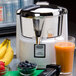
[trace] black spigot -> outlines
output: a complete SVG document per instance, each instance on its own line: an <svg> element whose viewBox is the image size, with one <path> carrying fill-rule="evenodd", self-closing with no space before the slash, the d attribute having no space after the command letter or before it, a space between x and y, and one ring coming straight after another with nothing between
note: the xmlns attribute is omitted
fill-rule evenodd
<svg viewBox="0 0 76 76"><path fill-rule="evenodd" d="M45 70L41 73L37 76L59 76L61 70L61 66L60 65L50 64L51 65L47 65Z"/></svg>

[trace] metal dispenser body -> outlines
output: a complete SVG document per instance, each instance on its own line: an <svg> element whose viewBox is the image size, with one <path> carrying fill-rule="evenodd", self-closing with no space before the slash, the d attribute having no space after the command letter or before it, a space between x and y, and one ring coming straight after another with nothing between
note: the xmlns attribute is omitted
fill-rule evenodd
<svg viewBox="0 0 76 76"><path fill-rule="evenodd" d="M45 68L47 64L50 64L55 63L55 53L54 44L57 42L63 41L67 40L68 36L68 32L67 17L67 9L65 8L54 5L50 5L46 4L47 5L43 4L45 5L41 4L43 5L36 4L38 5L32 5L28 7L22 8L24 9L19 9L17 12L17 38L16 36L17 42L17 56L20 60L21 61L27 60L31 62L37 63L38 64L38 68Z"/></svg>

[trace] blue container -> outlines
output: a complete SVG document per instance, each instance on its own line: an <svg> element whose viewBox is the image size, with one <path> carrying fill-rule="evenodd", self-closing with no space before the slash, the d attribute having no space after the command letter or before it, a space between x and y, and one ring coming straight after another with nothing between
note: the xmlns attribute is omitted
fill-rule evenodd
<svg viewBox="0 0 76 76"><path fill-rule="evenodd" d="M21 6L21 8L31 5L32 5L34 0L20 0Z"/></svg>
<svg viewBox="0 0 76 76"><path fill-rule="evenodd" d="M13 5L13 21L16 22L16 12L20 7L20 5L19 0L14 0L12 1Z"/></svg>
<svg viewBox="0 0 76 76"><path fill-rule="evenodd" d="M4 21L3 16L3 7L0 3L0 23L3 23L3 19Z"/></svg>
<svg viewBox="0 0 76 76"><path fill-rule="evenodd" d="M13 6L11 1L7 1L5 4L6 17L6 22L9 23L13 22L13 10L12 6Z"/></svg>
<svg viewBox="0 0 76 76"><path fill-rule="evenodd" d="M4 0L0 0L0 23L4 23L6 17L4 16L6 16L5 13L5 7L3 1Z"/></svg>
<svg viewBox="0 0 76 76"><path fill-rule="evenodd" d="M27 0L20 0L21 6L22 9L24 6L27 6Z"/></svg>

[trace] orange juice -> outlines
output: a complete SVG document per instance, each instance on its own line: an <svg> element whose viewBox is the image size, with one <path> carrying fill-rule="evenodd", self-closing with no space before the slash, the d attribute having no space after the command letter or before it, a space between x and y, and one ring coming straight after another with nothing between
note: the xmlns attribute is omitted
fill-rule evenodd
<svg viewBox="0 0 76 76"><path fill-rule="evenodd" d="M59 42L55 44L56 56L56 64L61 65L61 72L65 73L72 72L73 64L73 60L74 52L75 44L70 42Z"/></svg>
<svg viewBox="0 0 76 76"><path fill-rule="evenodd" d="M53 35L49 33L48 34L48 38L54 37L53 36Z"/></svg>

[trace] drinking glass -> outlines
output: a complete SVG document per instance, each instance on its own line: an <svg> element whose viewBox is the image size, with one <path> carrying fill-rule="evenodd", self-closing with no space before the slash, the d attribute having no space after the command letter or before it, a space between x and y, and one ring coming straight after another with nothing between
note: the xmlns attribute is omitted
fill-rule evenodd
<svg viewBox="0 0 76 76"><path fill-rule="evenodd" d="M57 42L55 45L56 59L56 63L57 65L61 65L61 74L72 74L73 66L74 53L75 45L75 38L71 36L69 36L68 39L68 41L61 42Z"/></svg>
<svg viewBox="0 0 76 76"><path fill-rule="evenodd" d="M72 36L68 36L68 41L74 43L76 45L76 41L75 37ZM76 46L75 47L76 50Z"/></svg>

